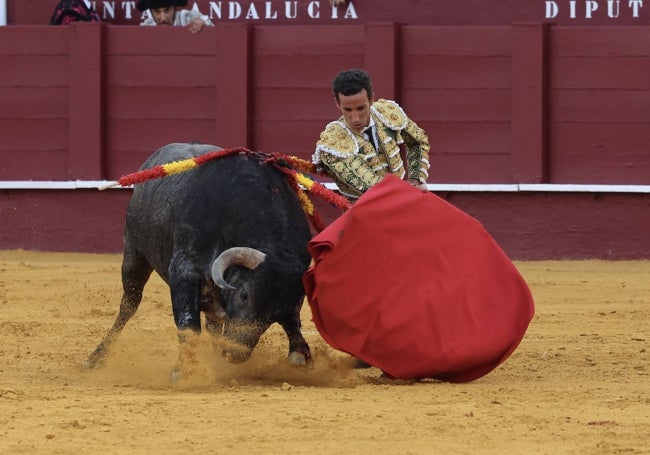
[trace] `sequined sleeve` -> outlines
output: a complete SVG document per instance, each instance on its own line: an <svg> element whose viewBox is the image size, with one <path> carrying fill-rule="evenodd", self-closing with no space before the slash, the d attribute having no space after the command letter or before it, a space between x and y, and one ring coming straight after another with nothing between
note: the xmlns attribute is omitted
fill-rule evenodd
<svg viewBox="0 0 650 455"><path fill-rule="evenodd" d="M419 127L416 123L409 119L408 123L403 133L404 142L406 149L406 156L409 179L417 179L422 183L426 183L428 176L428 171L430 166L429 159L430 144L427 136L424 130Z"/></svg>
<svg viewBox="0 0 650 455"><path fill-rule="evenodd" d="M379 99L371 106L374 113L388 129L395 131L398 144L404 144L406 151L407 170L409 179L416 179L425 184L428 175L429 165L429 156L430 146L428 138L424 130L408 117L402 108L395 102L391 100Z"/></svg>

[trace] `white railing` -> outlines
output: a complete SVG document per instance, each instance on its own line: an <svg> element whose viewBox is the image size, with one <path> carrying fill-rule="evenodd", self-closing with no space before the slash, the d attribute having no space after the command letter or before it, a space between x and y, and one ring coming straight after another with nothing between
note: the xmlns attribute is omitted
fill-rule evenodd
<svg viewBox="0 0 650 455"><path fill-rule="evenodd" d="M427 184L429 191L472 192L551 192L604 193L650 193L650 185L578 184ZM53 190L68 189L99 189L113 182L109 181L76 180L72 181L33 181L0 181L0 190L13 189ZM328 189L337 190L335 183L324 183Z"/></svg>
<svg viewBox="0 0 650 455"><path fill-rule="evenodd" d="M0 26L6 26L7 24L7 9L6 0L0 0Z"/></svg>

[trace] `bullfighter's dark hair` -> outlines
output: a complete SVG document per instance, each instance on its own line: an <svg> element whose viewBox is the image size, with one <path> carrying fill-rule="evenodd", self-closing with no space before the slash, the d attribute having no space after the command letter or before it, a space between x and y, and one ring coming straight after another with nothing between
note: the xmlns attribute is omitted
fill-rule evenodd
<svg viewBox="0 0 650 455"><path fill-rule="evenodd" d="M174 6L187 6L187 0L139 0L137 4L137 9L140 11L145 11L149 9L153 9Z"/></svg>
<svg viewBox="0 0 650 455"><path fill-rule="evenodd" d="M337 74L332 83L332 91L338 103L339 99L339 94L346 96L354 95L365 89L369 99L373 97L371 78L369 74L363 70L356 68L343 71Z"/></svg>

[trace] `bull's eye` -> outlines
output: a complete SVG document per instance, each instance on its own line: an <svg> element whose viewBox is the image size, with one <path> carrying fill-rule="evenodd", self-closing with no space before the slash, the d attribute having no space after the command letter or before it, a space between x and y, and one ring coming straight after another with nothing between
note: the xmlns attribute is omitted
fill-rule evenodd
<svg viewBox="0 0 650 455"><path fill-rule="evenodd" d="M242 289L240 292L240 299L245 302L246 301L248 300L249 295L247 290L246 289Z"/></svg>

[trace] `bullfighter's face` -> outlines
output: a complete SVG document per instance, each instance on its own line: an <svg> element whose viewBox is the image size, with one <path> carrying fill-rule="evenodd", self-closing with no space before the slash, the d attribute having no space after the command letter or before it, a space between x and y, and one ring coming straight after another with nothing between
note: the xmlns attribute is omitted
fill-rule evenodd
<svg viewBox="0 0 650 455"><path fill-rule="evenodd" d="M373 101L372 97L369 97L366 90L362 89L361 91L355 94L347 96L339 93L336 102L337 106L341 112L347 125L354 131L361 134L364 128L369 125L370 115L370 107Z"/></svg>
<svg viewBox="0 0 650 455"><path fill-rule="evenodd" d="M173 25L176 12L176 7L172 6L156 8L150 10L153 18L157 25Z"/></svg>

